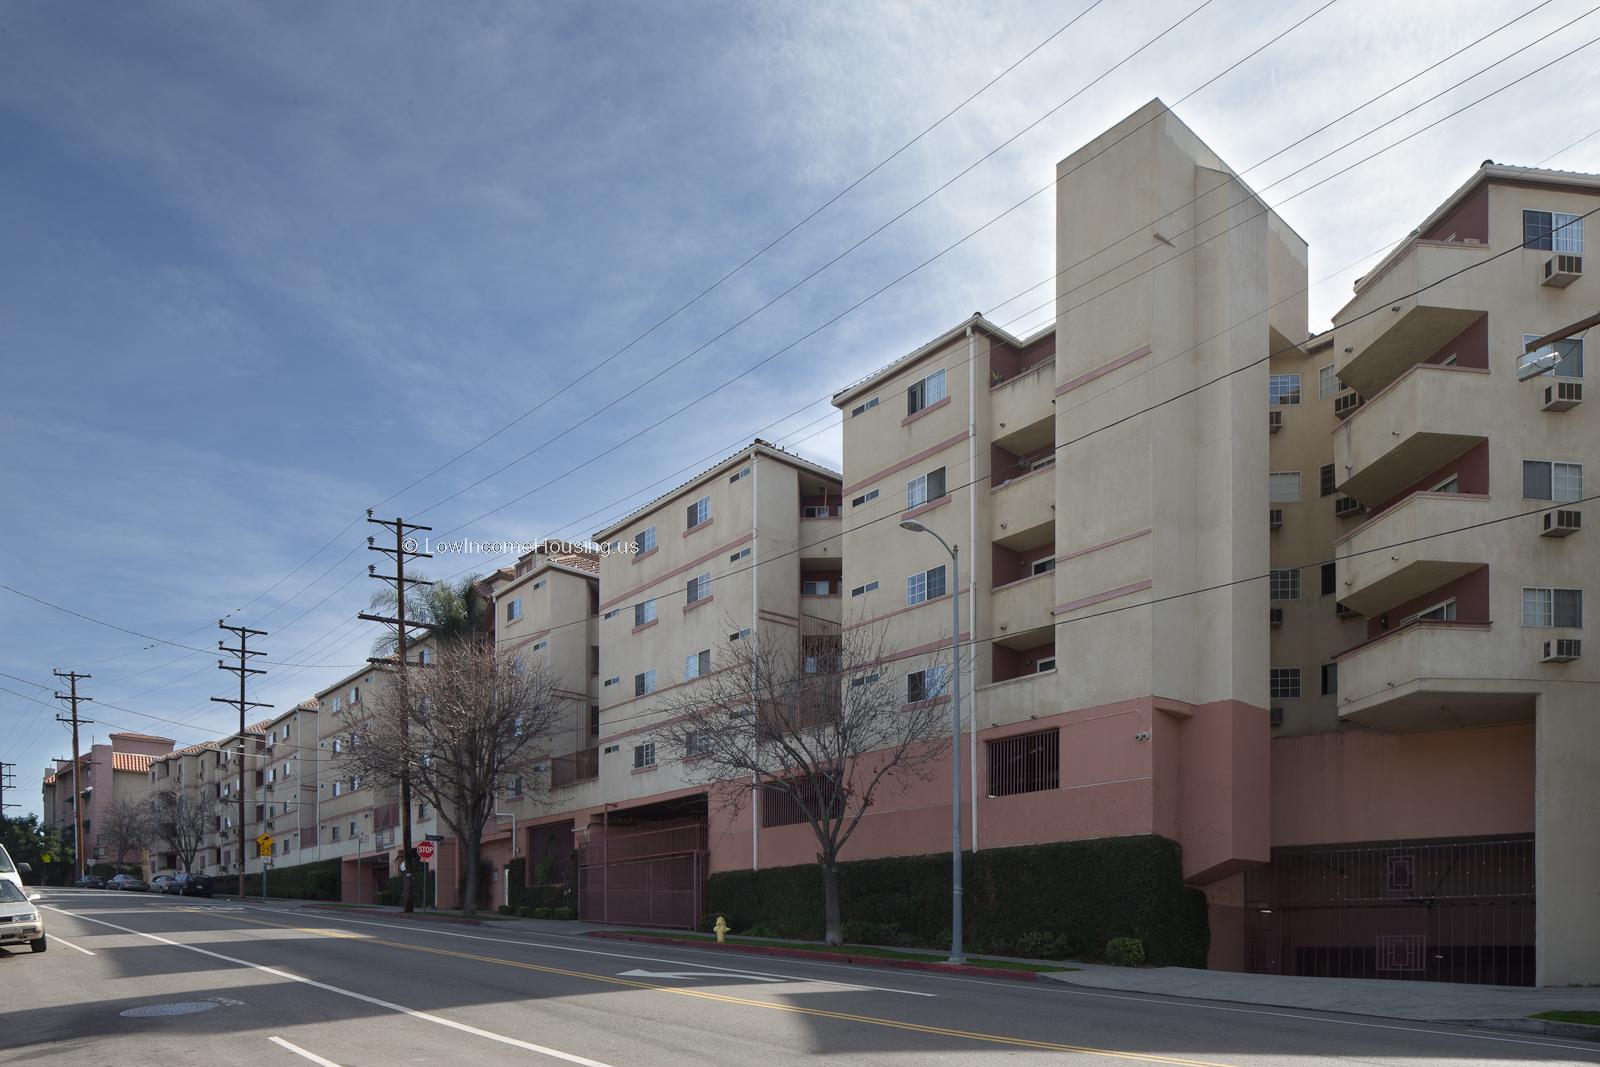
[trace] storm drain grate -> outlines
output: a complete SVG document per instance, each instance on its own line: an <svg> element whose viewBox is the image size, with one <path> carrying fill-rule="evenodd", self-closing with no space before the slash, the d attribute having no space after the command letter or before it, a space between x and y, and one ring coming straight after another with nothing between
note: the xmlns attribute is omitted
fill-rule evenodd
<svg viewBox="0 0 1600 1067"><path fill-rule="evenodd" d="M127 1009L119 1013L122 1018L142 1018L184 1015L212 1010L220 1006L216 1001L200 1001L198 1002L183 1002L149 1005Z"/></svg>

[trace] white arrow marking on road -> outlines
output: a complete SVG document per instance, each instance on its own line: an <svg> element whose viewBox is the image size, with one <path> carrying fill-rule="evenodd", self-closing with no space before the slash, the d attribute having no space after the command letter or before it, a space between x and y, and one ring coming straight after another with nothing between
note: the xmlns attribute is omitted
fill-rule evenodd
<svg viewBox="0 0 1600 1067"><path fill-rule="evenodd" d="M658 972L640 969L628 970L630 971L619 972L619 976L631 977L688 979L709 978L729 978L781 983L783 979L747 973L733 972L688 971L680 972Z"/></svg>

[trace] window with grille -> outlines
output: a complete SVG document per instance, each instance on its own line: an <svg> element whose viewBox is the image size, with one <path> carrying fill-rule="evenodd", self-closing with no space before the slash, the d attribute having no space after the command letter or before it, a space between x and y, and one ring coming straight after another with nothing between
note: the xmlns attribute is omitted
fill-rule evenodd
<svg viewBox="0 0 1600 1067"><path fill-rule="evenodd" d="M693 604L710 597L710 573L706 572L690 580L686 587L687 592L686 599L688 604Z"/></svg>
<svg viewBox="0 0 1600 1067"><path fill-rule="evenodd" d="M705 496L687 506L687 528L693 528L710 520L710 505L709 496Z"/></svg>
<svg viewBox="0 0 1600 1067"><path fill-rule="evenodd" d="M997 797L1060 788L1060 741L1059 730L1053 729L986 742L988 796Z"/></svg>
<svg viewBox="0 0 1600 1067"><path fill-rule="evenodd" d="M946 668L942 665L936 665L920 671L913 672L907 675L907 703L914 703L944 695L946 683Z"/></svg>
<svg viewBox="0 0 1600 1067"><path fill-rule="evenodd" d="M914 414L946 397L945 371L941 369L912 385L907 389L907 407L908 415Z"/></svg>
<svg viewBox="0 0 1600 1067"><path fill-rule="evenodd" d="M812 778L805 778L787 785L764 784L761 795L763 828L799 824L807 821L807 809L820 818L838 818L843 812L844 801L838 791L830 789Z"/></svg>
<svg viewBox="0 0 1600 1067"><path fill-rule="evenodd" d="M655 598L634 605L634 626L639 627L657 619L657 607Z"/></svg>
<svg viewBox="0 0 1600 1067"><path fill-rule="evenodd" d="M1581 254L1583 250L1583 217L1577 214L1532 210L1523 210L1524 246L1533 249Z"/></svg>
<svg viewBox="0 0 1600 1067"><path fill-rule="evenodd" d="M641 554L654 550L657 546L657 532L656 527L652 525L636 535L634 542L636 551Z"/></svg>
<svg viewBox="0 0 1600 1067"><path fill-rule="evenodd" d="M1523 461L1523 495L1525 499L1547 500L1565 502L1581 499L1583 495L1583 467L1581 463L1550 461Z"/></svg>
<svg viewBox="0 0 1600 1067"><path fill-rule="evenodd" d="M1288 569L1270 571L1270 599L1275 600L1299 600L1301 594L1300 573L1298 569Z"/></svg>
<svg viewBox="0 0 1600 1067"><path fill-rule="evenodd" d="M908 605L914 605L943 596L945 592L945 566L941 566L908 576L906 600Z"/></svg>
<svg viewBox="0 0 1600 1067"><path fill-rule="evenodd" d="M1269 405L1274 406L1290 406L1299 405L1301 396L1301 376L1298 372L1287 374L1274 374L1269 376Z"/></svg>
<svg viewBox="0 0 1600 1067"><path fill-rule="evenodd" d="M1523 625L1529 627L1554 627L1577 628L1582 626L1582 589L1530 588L1524 587L1523 592Z"/></svg>
<svg viewBox="0 0 1600 1067"><path fill-rule="evenodd" d="M710 673L711 669L711 654L709 649L687 654L685 662L684 679L690 679L697 678Z"/></svg>
<svg viewBox="0 0 1600 1067"><path fill-rule="evenodd" d="M945 468L941 467L918 477L908 482L906 506L908 510L945 496Z"/></svg>
<svg viewBox="0 0 1600 1067"><path fill-rule="evenodd" d="M1291 472L1273 472L1269 474L1269 500L1274 503L1297 502L1301 500L1300 471Z"/></svg>
<svg viewBox="0 0 1600 1067"><path fill-rule="evenodd" d="M1272 667L1270 671L1270 697L1274 699L1297 698L1301 696L1301 672L1299 668Z"/></svg>

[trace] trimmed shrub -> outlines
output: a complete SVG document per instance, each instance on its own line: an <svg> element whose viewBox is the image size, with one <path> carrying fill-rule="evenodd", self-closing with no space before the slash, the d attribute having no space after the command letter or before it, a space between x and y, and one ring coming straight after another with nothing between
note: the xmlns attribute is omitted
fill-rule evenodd
<svg viewBox="0 0 1600 1067"><path fill-rule="evenodd" d="M560 884L551 884L513 888L512 900L520 906L553 908L567 905L568 897L565 885Z"/></svg>
<svg viewBox="0 0 1600 1067"><path fill-rule="evenodd" d="M1030 959L1053 960L1065 959L1072 955L1071 949L1066 939L1057 934L1043 931L1030 931L1017 938L1014 948L1015 955Z"/></svg>
<svg viewBox="0 0 1600 1067"><path fill-rule="evenodd" d="M516 914L522 918L535 918L535 909L527 906L520 906L516 908Z"/></svg>
<svg viewBox="0 0 1600 1067"><path fill-rule="evenodd" d="M341 899L341 887L339 873L340 859L329 859L290 866L270 868L267 877L267 891L270 896L280 898L337 901ZM257 872L246 877L246 896L260 896L262 891L261 874ZM223 892L231 891L236 884L236 875L222 875L213 879L216 890Z"/></svg>
<svg viewBox="0 0 1600 1067"><path fill-rule="evenodd" d="M1146 959L1143 943L1137 938L1131 937L1112 938L1106 945L1105 958L1110 964L1126 967L1142 966Z"/></svg>
<svg viewBox="0 0 1600 1067"><path fill-rule="evenodd" d="M515 910L512 906L503 904L498 906L497 910L499 914L508 916L514 914Z"/></svg>
<svg viewBox="0 0 1600 1067"><path fill-rule="evenodd" d="M576 919L576 912L574 908L564 906L550 909L549 918L557 920L572 920Z"/></svg>
<svg viewBox="0 0 1600 1067"><path fill-rule="evenodd" d="M536 919L547 920L551 918L553 909L546 907L536 907L532 909L532 917Z"/></svg>

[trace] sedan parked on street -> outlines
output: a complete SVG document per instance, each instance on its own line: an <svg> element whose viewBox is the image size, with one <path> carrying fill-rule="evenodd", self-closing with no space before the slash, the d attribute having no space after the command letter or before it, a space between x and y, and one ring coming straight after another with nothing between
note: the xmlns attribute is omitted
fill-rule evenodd
<svg viewBox="0 0 1600 1067"><path fill-rule="evenodd" d="M41 896L37 893L30 893L10 881L0 880L0 946L27 944L33 953L46 952L47 946L43 912L34 904Z"/></svg>
<svg viewBox="0 0 1600 1067"><path fill-rule="evenodd" d="M106 889L106 883L104 879L98 876L92 875L86 875L76 880L72 885L76 888L101 889Z"/></svg>
<svg viewBox="0 0 1600 1067"><path fill-rule="evenodd" d="M147 892L150 888L149 884L136 876L128 874L119 874L110 879L106 884L106 889L142 892Z"/></svg>
<svg viewBox="0 0 1600 1067"><path fill-rule="evenodd" d="M150 891L154 893L171 893L175 891L173 887L174 881L174 876L170 875L159 875L152 879L149 884Z"/></svg>
<svg viewBox="0 0 1600 1067"><path fill-rule="evenodd" d="M185 872L181 872L172 876L170 885L166 892L173 893L182 896L192 896L211 897L213 893L213 885L211 877Z"/></svg>

